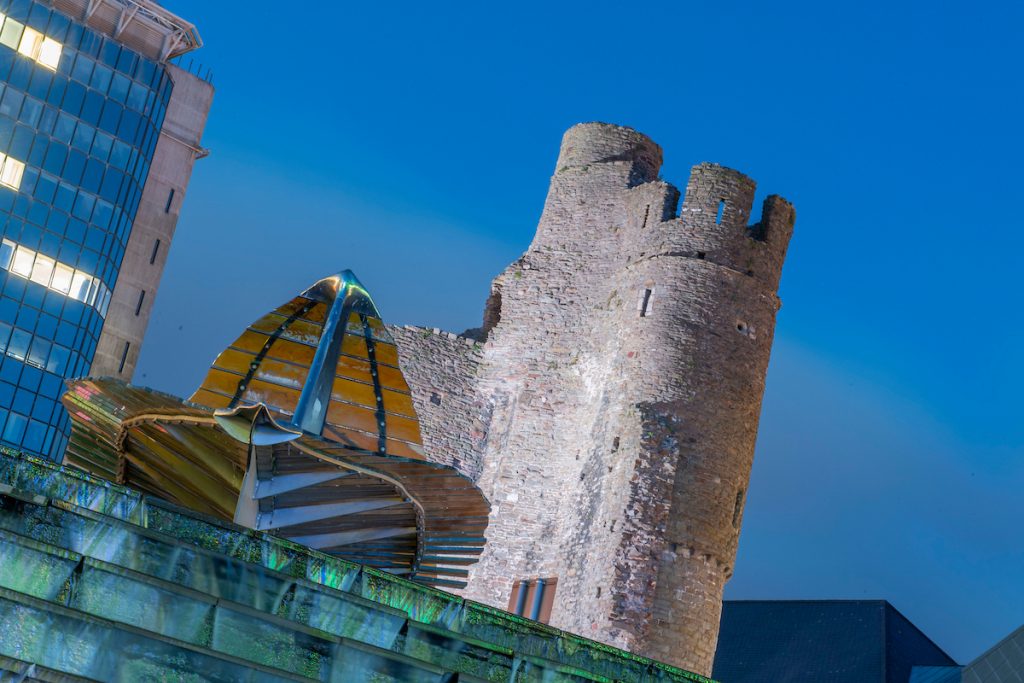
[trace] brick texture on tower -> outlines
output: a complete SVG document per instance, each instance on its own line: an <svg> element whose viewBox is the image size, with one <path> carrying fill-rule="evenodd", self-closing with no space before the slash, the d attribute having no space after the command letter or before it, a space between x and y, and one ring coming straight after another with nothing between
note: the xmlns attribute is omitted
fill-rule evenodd
<svg viewBox="0 0 1024 683"><path fill-rule="evenodd" d="M693 167L681 207L679 190L657 178L663 155L659 145L632 129L597 122L574 126L566 134L537 232L529 250L494 280L480 331L464 336L411 327L394 328L431 459L453 465L476 480L493 505L485 552L470 570L466 597L507 609L516 580L557 579L550 624L706 675L711 672L725 584L732 574L779 300L776 292L795 217L792 205L776 195L765 199L760 223L748 224L756 185L741 173L710 163Z"/></svg>

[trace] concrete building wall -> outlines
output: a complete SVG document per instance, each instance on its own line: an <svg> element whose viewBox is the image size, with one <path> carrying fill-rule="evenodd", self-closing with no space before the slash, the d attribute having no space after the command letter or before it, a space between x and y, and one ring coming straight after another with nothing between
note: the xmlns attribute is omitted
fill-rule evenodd
<svg viewBox="0 0 1024 683"><path fill-rule="evenodd" d="M515 580L558 578L551 624L706 675L712 667L724 584L732 574L778 300L775 293L795 214L789 204L777 197L767 199L761 223L748 227L755 183L738 172L708 163L694 167L681 209L678 189L657 179L662 150L647 137L630 129L603 124L582 124L567 131L536 236L528 251L495 280L485 314L480 349L462 337L438 344L431 335L410 331L397 335L403 363L421 417L428 457L454 465L475 478L492 503L487 548L471 570L465 596L506 609Z"/></svg>
<svg viewBox="0 0 1024 683"><path fill-rule="evenodd" d="M90 372L91 376L112 376L130 381L133 375L195 160L205 153L200 144L213 96L213 87L207 82L173 65L166 65L174 84L164 121L128 243Z"/></svg>

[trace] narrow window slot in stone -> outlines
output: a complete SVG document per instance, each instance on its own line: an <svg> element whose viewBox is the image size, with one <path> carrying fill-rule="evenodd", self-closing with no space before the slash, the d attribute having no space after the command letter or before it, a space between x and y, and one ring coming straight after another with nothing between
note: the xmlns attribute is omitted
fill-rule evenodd
<svg viewBox="0 0 1024 683"><path fill-rule="evenodd" d="M158 254L160 246L160 239L156 239L152 250L151 257L149 263L154 264Z"/></svg>
<svg viewBox="0 0 1024 683"><path fill-rule="evenodd" d="M652 311L652 300L653 290L647 287L644 291L641 303L640 312L640 317L648 317Z"/></svg>
<svg viewBox="0 0 1024 683"><path fill-rule="evenodd" d="M144 290L140 290L140 293L135 311L135 315L137 318L140 314L144 301L146 292Z"/></svg>
<svg viewBox="0 0 1024 683"><path fill-rule="evenodd" d="M126 341L124 345L123 351L119 366L118 373L120 374L123 370L126 363L127 357L129 350L130 346L130 342Z"/></svg>
<svg viewBox="0 0 1024 683"><path fill-rule="evenodd" d="M744 493L744 489L740 488L737 493L734 510L734 513L732 523L734 528L738 528Z"/></svg>
<svg viewBox="0 0 1024 683"><path fill-rule="evenodd" d="M726 203L726 199L720 199L718 205L716 219L716 224L721 224L723 216Z"/></svg>
<svg viewBox="0 0 1024 683"><path fill-rule="evenodd" d="M602 591L601 587L597 587L596 592L596 597L599 598L601 597L601 593Z"/></svg>
<svg viewBox="0 0 1024 683"><path fill-rule="evenodd" d="M172 203L175 195L175 191L172 187L169 192L169 193L165 207L165 213L169 213L171 209Z"/></svg>
<svg viewBox="0 0 1024 683"><path fill-rule="evenodd" d="M613 438L612 447L612 452L617 452L619 448L620 444L620 438L621 437L617 436Z"/></svg>
<svg viewBox="0 0 1024 683"><path fill-rule="evenodd" d="M642 225L642 228L646 228L649 217L650 207L650 205L647 205L646 207Z"/></svg>
<svg viewBox="0 0 1024 683"><path fill-rule="evenodd" d="M697 254L697 258L703 261L706 257L706 252L702 251L698 251Z"/></svg>

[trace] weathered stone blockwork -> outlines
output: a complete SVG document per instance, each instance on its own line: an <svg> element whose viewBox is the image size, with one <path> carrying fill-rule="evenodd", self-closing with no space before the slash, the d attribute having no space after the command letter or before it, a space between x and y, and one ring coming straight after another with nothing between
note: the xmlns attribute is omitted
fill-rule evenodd
<svg viewBox="0 0 1024 683"><path fill-rule="evenodd" d="M395 328L404 366L420 414L429 458L455 466L476 479L492 503L487 549L471 571L467 596L505 609L515 580L558 577L551 624L705 674L711 671L724 585L732 573L779 298L775 293L794 220L793 207L775 195L765 201L760 223L748 225L756 185L741 173L710 163L693 168L681 208L679 190L657 178L663 154L656 144L635 130L604 124L581 124L567 131L537 233L528 251L493 282L479 342L437 331Z"/></svg>

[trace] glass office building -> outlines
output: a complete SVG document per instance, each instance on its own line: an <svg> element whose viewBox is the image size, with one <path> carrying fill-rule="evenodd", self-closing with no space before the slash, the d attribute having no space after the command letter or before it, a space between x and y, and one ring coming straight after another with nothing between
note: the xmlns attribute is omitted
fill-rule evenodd
<svg viewBox="0 0 1024 683"><path fill-rule="evenodd" d="M44 2L0 0L0 329L0 443L57 459L63 451L68 437L68 418L59 401L65 379L89 375L147 180L173 88L169 67L163 60L147 57L113 36L120 26L105 34L89 26L91 2L83 2L82 14L63 12ZM107 1L110 11L131 11L134 3Z"/></svg>

